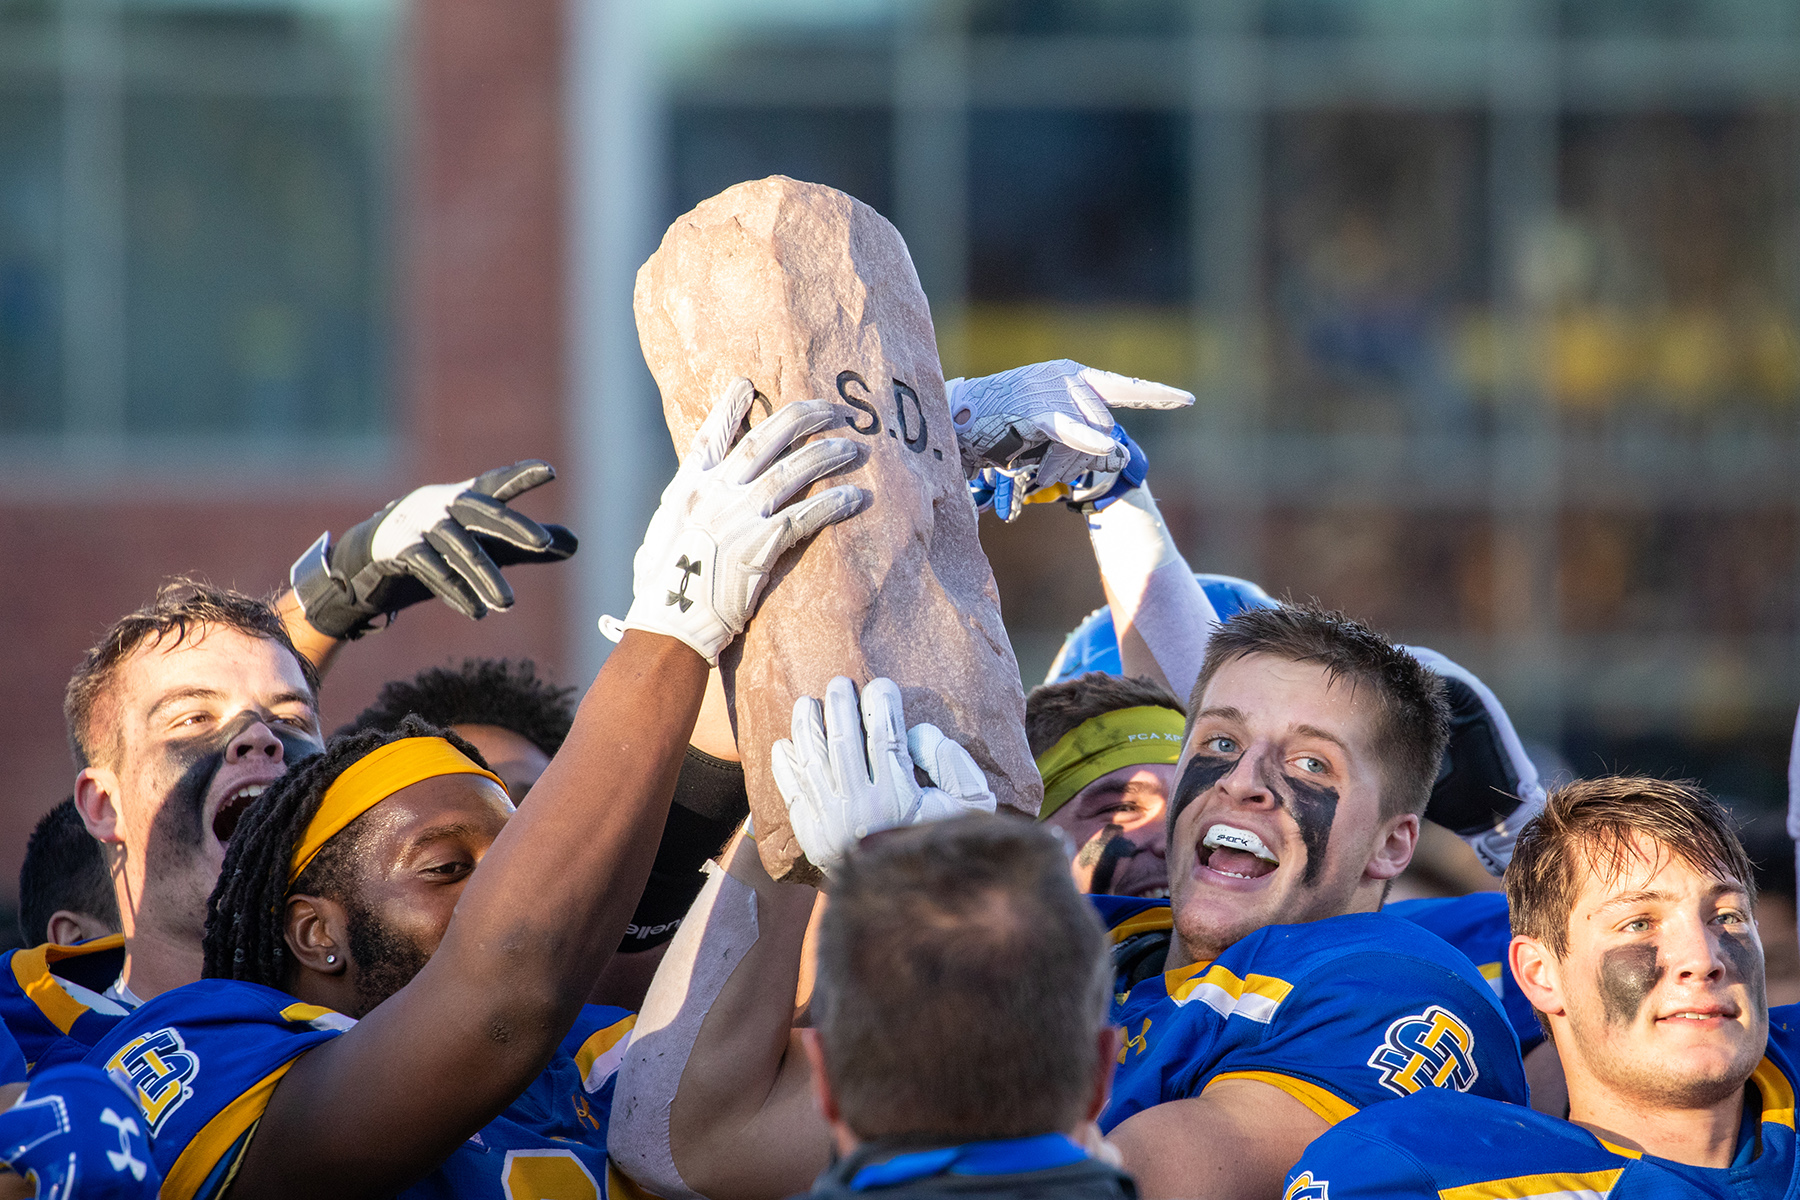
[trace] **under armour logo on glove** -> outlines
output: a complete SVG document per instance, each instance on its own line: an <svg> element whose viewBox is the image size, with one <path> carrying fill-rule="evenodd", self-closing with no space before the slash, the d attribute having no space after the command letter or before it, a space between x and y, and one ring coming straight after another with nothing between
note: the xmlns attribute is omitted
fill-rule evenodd
<svg viewBox="0 0 1800 1200"><path fill-rule="evenodd" d="M119 1151L106 1151L106 1157L115 1172L130 1171L134 1178L141 1181L146 1175L148 1164L136 1157L132 1150L132 1137L143 1138L136 1119L128 1117L121 1118L112 1108L108 1107L102 1111L101 1118L103 1123L113 1126L118 1132L120 1147Z"/></svg>
<svg viewBox="0 0 1800 1200"><path fill-rule="evenodd" d="M682 555L675 566L683 573L677 590L668 592L665 604L679 607L679 611L686 613L694 602L687 594L688 583L700 574L702 567L700 562L689 559L686 555Z"/></svg>
<svg viewBox="0 0 1800 1200"><path fill-rule="evenodd" d="M121 1080L92 1066L78 1063L46 1068L31 1079L25 1093L14 1107L0 1114L0 1158L19 1176L36 1176L37 1196L73 1200L154 1200L163 1184L142 1119Z"/></svg>

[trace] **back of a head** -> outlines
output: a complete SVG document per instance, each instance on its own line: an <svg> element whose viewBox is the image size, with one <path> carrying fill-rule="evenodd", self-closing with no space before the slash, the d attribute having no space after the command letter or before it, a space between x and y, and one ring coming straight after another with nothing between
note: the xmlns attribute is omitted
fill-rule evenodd
<svg viewBox="0 0 1800 1200"><path fill-rule="evenodd" d="M1088 901L1074 888L1061 842L1045 828L986 814L876 834L862 843L835 875L819 936L813 1015L842 1118L861 1140L938 1143L1018 1137L1071 1129L1085 1117L1098 1066L1096 1038L1107 1022L1112 983L1104 932Z"/></svg>
<svg viewBox="0 0 1800 1200"><path fill-rule="evenodd" d="M315 667L295 647L273 605L265 600L189 578L177 578L162 585L152 602L118 620L87 653L69 681L64 696L64 714L70 746L78 768L92 765L103 748L94 722L101 716L102 702L121 664L141 646L179 645L184 639L212 627L228 627L246 635L275 641L293 654L311 691L316 695L319 681Z"/></svg>
<svg viewBox="0 0 1800 1200"><path fill-rule="evenodd" d="M434 726L445 728L467 725L491 725L516 733L553 757L572 727L575 688L559 686L539 677L532 660L468 659L459 668L429 667L411 679L391 681L383 686L375 702L337 733L342 734L372 729L395 731L406 716L415 715Z"/></svg>
<svg viewBox="0 0 1800 1200"><path fill-rule="evenodd" d="M1423 813L1430 796L1449 740L1450 714L1442 679L1410 654L1361 622L1310 604L1284 604L1279 607L1244 609L1217 628L1208 643L1204 663L1188 703L1189 734L1207 688L1220 668L1233 661L1260 654L1321 667L1330 680L1374 695L1378 706L1374 749L1385 773L1380 815L1385 819L1404 812Z"/></svg>
<svg viewBox="0 0 1800 1200"><path fill-rule="evenodd" d="M1549 793L1544 810L1521 831L1504 879L1513 933L1541 942L1560 958L1569 951L1570 917L1589 868L1606 875L1630 864L1636 840L1642 836L1699 872L1739 882L1755 897L1755 873L1727 808L1697 784L1644 777L1610 776L1576 781Z"/></svg>
<svg viewBox="0 0 1800 1200"><path fill-rule="evenodd" d="M1090 672L1067 680L1037 686L1027 695L1026 724L1029 747L1034 758L1041 756L1066 735L1092 718L1120 709L1142 707L1163 707L1184 713L1182 703L1168 689L1146 677L1131 677Z"/></svg>
<svg viewBox="0 0 1800 1200"><path fill-rule="evenodd" d="M75 806L72 796L52 808L38 823L29 839L20 875L20 930L27 947L48 941L47 931L51 915L64 910L88 916L116 931L120 928L119 910L100 843L90 835Z"/></svg>

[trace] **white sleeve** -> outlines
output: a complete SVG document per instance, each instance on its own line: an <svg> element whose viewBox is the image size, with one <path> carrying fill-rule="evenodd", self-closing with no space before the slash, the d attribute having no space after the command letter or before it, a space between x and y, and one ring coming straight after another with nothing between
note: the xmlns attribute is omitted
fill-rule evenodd
<svg viewBox="0 0 1800 1200"><path fill-rule="evenodd" d="M708 879L658 967L619 1071L608 1133L608 1153L613 1162L636 1183L664 1200L705 1200L682 1180L673 1162L670 1138L670 1109L703 1022L726 983L757 940L756 891L711 861L704 866Z"/></svg>
<svg viewBox="0 0 1800 1200"><path fill-rule="evenodd" d="M1187 700L1198 677L1209 637L1220 622L1216 612L1171 538L1147 485L1132 489L1110 505L1089 515L1088 527L1099 570L1112 601L1114 630L1122 643L1126 630L1135 628L1178 697Z"/></svg>

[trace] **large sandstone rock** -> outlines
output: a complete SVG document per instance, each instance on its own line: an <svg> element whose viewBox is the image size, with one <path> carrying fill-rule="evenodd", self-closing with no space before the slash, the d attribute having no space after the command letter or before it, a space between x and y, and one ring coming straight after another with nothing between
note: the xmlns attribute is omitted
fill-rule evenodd
<svg viewBox="0 0 1800 1200"><path fill-rule="evenodd" d="M891 677L901 686L909 723L933 722L972 753L1001 804L1035 816L1042 790L1023 732L1023 690L961 470L928 306L902 238L885 218L845 193L781 176L734 186L678 219L636 278L635 311L643 352L662 393L666 417L678 451L685 449L713 400L733 377L750 377L759 391L751 422L792 401L820 396L838 400L843 424L867 449L858 467L814 486L853 481L874 497L867 509L779 563L748 631L722 662L763 860L774 877L810 881L818 876L793 840L769 766L769 747L788 733L795 697L822 696L831 677Z"/></svg>

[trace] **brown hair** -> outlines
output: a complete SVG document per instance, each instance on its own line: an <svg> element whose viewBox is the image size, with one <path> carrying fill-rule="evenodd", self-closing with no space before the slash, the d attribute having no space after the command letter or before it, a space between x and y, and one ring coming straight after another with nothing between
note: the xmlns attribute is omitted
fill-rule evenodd
<svg viewBox="0 0 1800 1200"><path fill-rule="evenodd" d="M859 1138L941 1143L1016 1137L1066 1130L1084 1118L1098 1068L1096 1036L1107 1023L1112 981L1104 931L1092 907L1073 885L1060 841L1047 828L990 815L975 815L875 834L854 850L834 877L819 934L813 1009L831 1083L844 1120Z"/></svg>
<svg viewBox="0 0 1800 1200"><path fill-rule="evenodd" d="M85 656L71 677L64 697L64 714L71 751L79 769L90 766L96 757L95 712L125 659L141 646L155 647L166 640L177 646L192 632L202 632L212 626L230 627L246 635L275 641L295 657L309 689L316 697L319 681L316 669L296 648L271 602L184 576L164 583L151 603L121 618Z"/></svg>
<svg viewBox="0 0 1800 1200"><path fill-rule="evenodd" d="M1128 677L1097 672L1090 672L1067 680L1038 686L1028 694L1026 702L1026 728L1030 750L1034 758L1042 755L1066 735L1089 719L1119 709L1144 706L1166 707L1184 715L1186 711L1181 702L1166 688L1147 677Z"/></svg>
<svg viewBox="0 0 1800 1200"><path fill-rule="evenodd" d="M1754 872L1728 809L1696 783L1643 777L1611 776L1577 781L1550 792L1544 810L1520 834L1504 879L1513 934L1538 940L1560 957L1567 952L1571 915L1586 867L1610 879L1638 855L1634 842L1640 834L1700 872L1740 882L1755 900Z"/></svg>
<svg viewBox="0 0 1800 1200"><path fill-rule="evenodd" d="M1231 661L1258 654L1322 666L1329 681L1345 680L1353 687L1369 686L1379 703L1374 746L1386 782L1379 811L1383 820L1405 812L1423 813L1435 783L1449 738L1449 710L1442 679L1412 656L1360 622L1310 604L1284 604L1278 607L1242 610L1217 628L1207 644L1205 659L1189 701L1187 736L1192 734L1193 715L1202 709L1202 697L1218 670Z"/></svg>

